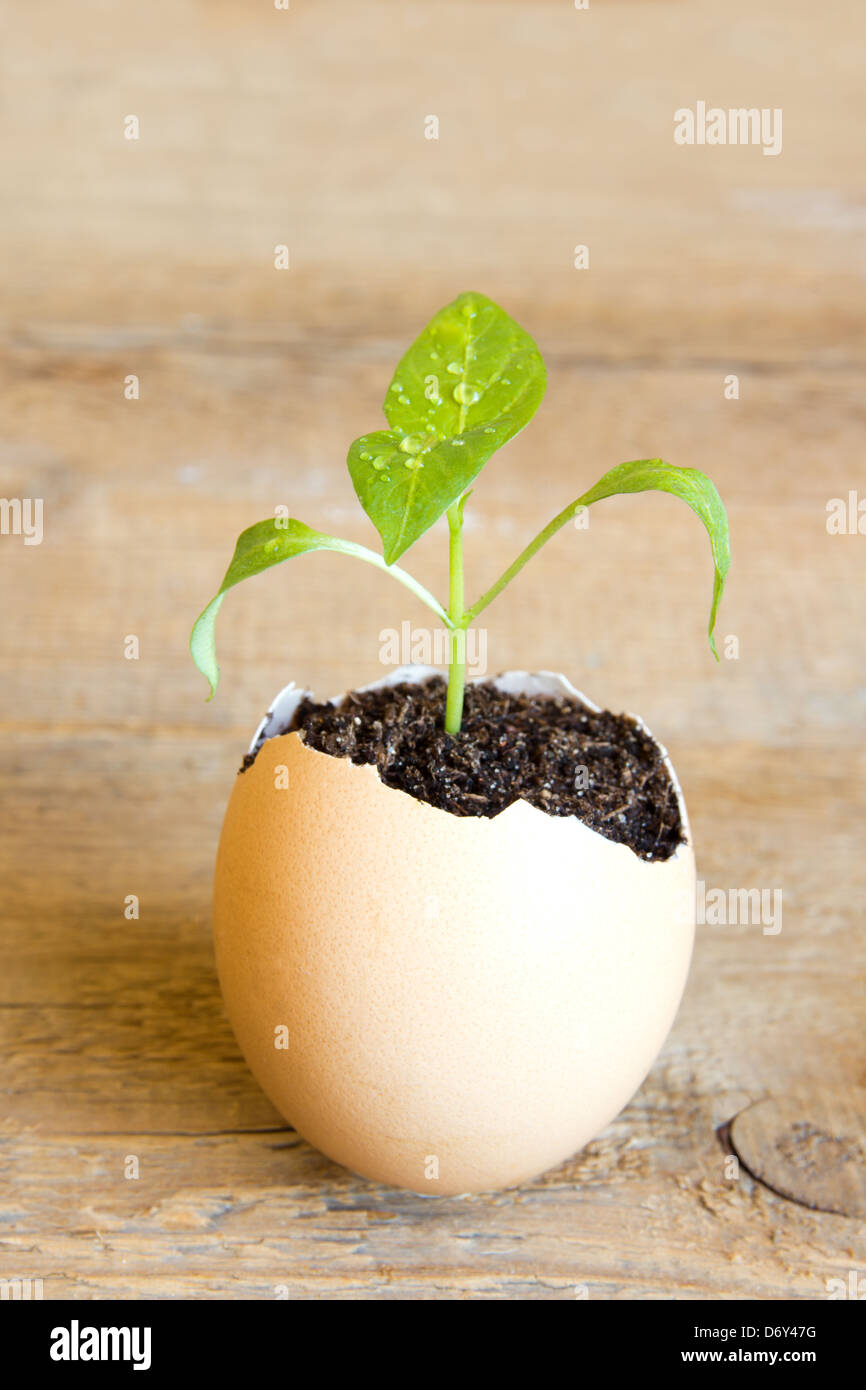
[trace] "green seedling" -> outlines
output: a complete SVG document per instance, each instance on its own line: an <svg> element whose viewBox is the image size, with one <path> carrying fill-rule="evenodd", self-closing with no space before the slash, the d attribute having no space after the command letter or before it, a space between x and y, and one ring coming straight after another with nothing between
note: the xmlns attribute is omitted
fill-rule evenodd
<svg viewBox="0 0 866 1390"><path fill-rule="evenodd" d="M382 407L389 427L359 437L348 450L348 468L359 501L382 538L383 556L363 546L317 532L296 519L273 517L253 525L239 536L234 555L219 590L195 623L190 644L193 658L215 692L219 676L214 643L215 619L227 591L241 581L283 561L319 549L351 555L388 572L430 608L449 631L449 664L445 727L452 735L460 732L466 673L466 634L471 625L544 544L582 509L613 495L650 490L666 491L684 500L701 519L709 534L714 564L714 580L708 630L711 649L718 660L713 633L730 559L728 525L724 506L712 481L696 469L676 467L656 458L622 463L603 475L595 485L558 513L482 596L467 608L464 595L463 517L470 486L488 459L527 424L543 399L546 383L545 364L533 339L497 305L481 294L467 292L437 313L400 361ZM449 592L447 608L395 562L445 513L449 532Z"/></svg>

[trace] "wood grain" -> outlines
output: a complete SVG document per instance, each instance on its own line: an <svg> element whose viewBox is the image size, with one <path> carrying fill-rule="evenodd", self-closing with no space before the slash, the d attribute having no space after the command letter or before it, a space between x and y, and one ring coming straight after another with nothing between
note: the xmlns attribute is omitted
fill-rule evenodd
<svg viewBox="0 0 866 1390"><path fill-rule="evenodd" d="M295 3L287 16L231 0L116 7L100 0L50 12L13 0L3 58L5 151L0 362L0 493L45 499L44 543L0 535L0 721L2 725L0 1278L43 1278L46 1298L645 1299L826 1298L828 1280L866 1271L861 1159L850 1159L843 1202L828 1200L821 1164L780 1170L778 1135L794 1124L845 1139L826 1098L866 1087L863 1028L866 536L827 534L826 501L862 486L864 319L863 45L853 0L792 0L592 5ZM436 307L469 286L499 297L537 337L550 366L548 397L535 423L491 465L470 501L467 588L482 592L539 526L616 461L655 453L708 471L728 502L735 558L720 633L738 638L739 656L714 667L704 639L712 576L705 535L686 509L667 497L615 499L596 509L587 532L562 533L488 612L489 666L561 669L600 703L640 712L670 750L686 791L705 889L782 891L782 924L701 924L683 1009L652 1074L622 1116L584 1152L521 1190L486 1197L428 1200L376 1187L339 1170L285 1127L247 1072L222 1011L209 941L210 877L221 815L241 753L274 692L293 677L328 695L380 676L379 631L425 616L389 579L336 556L313 556L233 592L219 619L223 685L210 706L186 648L190 622L218 583L239 530L284 503L309 524L374 544L344 469L347 442L380 419L380 396L402 347ZM672 112L699 99L785 108L784 153L673 146ZM441 594L446 550L438 527L412 551L412 572ZM291 271L273 270L273 246L290 245ZM590 244L591 270L573 269L574 244ZM123 118L140 116L140 142L123 141ZM427 113L440 115L440 141L423 140ZM123 399L127 374L140 376L140 400ZM740 376L740 400L723 396L728 374ZM127 635L139 637L139 660L123 658ZM127 895L140 897L140 918L123 916Z"/></svg>

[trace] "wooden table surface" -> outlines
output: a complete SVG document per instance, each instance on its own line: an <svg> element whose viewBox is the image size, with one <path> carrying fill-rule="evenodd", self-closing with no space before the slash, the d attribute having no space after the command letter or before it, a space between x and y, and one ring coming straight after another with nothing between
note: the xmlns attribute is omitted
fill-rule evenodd
<svg viewBox="0 0 866 1390"><path fill-rule="evenodd" d="M3 763L0 1279L42 1278L45 1298L785 1298L820 1299L866 1272L864 1174L864 595L866 536L828 534L826 505L864 483L864 39L857 0L603 3L293 3L289 13L229 0L40 7L9 0L3 58L2 494L45 499L43 544L0 535ZM559 669L609 708L638 710L671 750L687 795L705 890L782 890L782 927L701 925L683 1008L652 1074L622 1115L580 1155L522 1189L483 1197L427 1200L360 1181L312 1150L280 1120L246 1069L223 1013L209 941L210 879L221 816L240 755L272 694L293 677L326 696L379 677L379 630L425 614L377 572L322 554L241 586L219 619L223 685L211 705L186 650L190 623L219 580L239 529L285 505L309 524L375 545L343 466L348 441L379 423L382 391L401 350L434 309L468 287L498 298L535 335L551 367L548 395L537 421L488 468L469 505L467 589L480 593L546 519L619 460L655 454L708 471L728 503L735 558L719 628L740 650L716 668L704 640L712 571L703 528L667 496L613 499L594 510L589 531L560 534L489 612L489 666ZM675 145L672 112L697 102L784 110L784 150ZM412 570L442 594L446 550L441 525L418 544ZM589 246L590 268L574 269L575 245ZM290 269L274 269L276 245L289 246Z"/></svg>

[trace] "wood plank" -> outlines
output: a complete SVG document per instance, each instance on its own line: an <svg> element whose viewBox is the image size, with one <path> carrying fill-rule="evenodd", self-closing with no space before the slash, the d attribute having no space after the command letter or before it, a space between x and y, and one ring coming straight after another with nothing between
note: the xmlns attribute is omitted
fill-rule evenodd
<svg viewBox="0 0 866 1390"><path fill-rule="evenodd" d="M808 866L784 863L785 915L780 935L737 926L701 929L687 996L672 1038L640 1094L605 1135L560 1169L515 1193L434 1203L355 1180L281 1126L243 1064L221 1013L206 923L187 898L205 891L212 845L184 832L183 817L201 812L158 800L181 746L176 735L138 739L136 783L118 779L111 804L81 803L76 864L93 891L86 910L70 919L60 884L42 871L46 918L28 925L22 914L44 845L32 838L46 776L33 757L22 757L12 861L8 939L20 998L4 999L5 1109L2 1265L17 1277L42 1277L51 1296L269 1296L286 1282L292 1297L577 1297L586 1284L591 1297L813 1297L866 1253L859 1222L822 1217L771 1193L746 1172L729 1179L718 1129L792 1075L790 1052L766 1046L780 1027L810 1040L806 1074L855 1078L860 1008L847 994L848 958L827 953L827 943L864 935L846 882L841 880L817 941L808 905ZM771 846L790 841L799 816L816 836L849 810L851 784L817 752L809 767L749 745L690 788L696 825L712 822L725 831L701 856L708 883L722 882L737 845L748 840L763 871ZM51 764L76 784L106 786L105 773L130 738L49 738ZM152 852L139 923L122 921L123 872L113 884L99 868L122 857L130 834L123 813L143 810L139 827ZM214 744L200 761L197 793L215 826L226 779ZM739 796L758 754L749 785L774 787L774 799ZM139 1156L141 1178L123 1178L126 1156ZM165 818L158 840L147 822L147 806Z"/></svg>
<svg viewBox="0 0 866 1390"><path fill-rule="evenodd" d="M842 1276L865 1255L861 1223L842 1217L829 1219L793 1206L745 1176L735 1184L724 1179L720 1150L684 1148L678 1126L671 1123L662 1154L657 1151L660 1114L634 1106L609 1135L556 1173L518 1191L493 1197L427 1199L366 1184L345 1174L291 1136L76 1138L47 1143L25 1135L14 1145L19 1160L43 1175L42 1190L9 1206L0 1248L7 1277L43 1277L46 1297L133 1296L276 1297L276 1286L287 1283L291 1297L435 1296L580 1298L707 1297L825 1297L827 1279ZM129 1156L139 1159L139 1180L123 1178Z"/></svg>
<svg viewBox="0 0 866 1390"><path fill-rule="evenodd" d="M864 38L854 0L827 0L818 35L811 1L612 3L581 12L553 0L293 5L288 15L234 1L157 0L121 9L107 0L51 11L12 0L4 28L5 202L0 263L0 493L45 500L43 544L0 536L0 900L0 1146L0 1278L43 1277L46 1297L428 1299L816 1299L866 1265L863 1210L836 1178L777 1142L793 1122L837 1135L826 1097L862 1095L865 661L861 636L866 540L826 532L826 502L860 487L864 407L863 162ZM781 926L702 923L682 1011L651 1076L618 1120L581 1154L518 1192L428 1201L352 1178L287 1129L247 1071L223 1014L209 940L210 877L222 811L241 753L271 696L293 677L325 696L380 677L380 630L427 619L388 578L322 554L233 593L219 620L223 686L210 706L186 648L190 622L218 583L239 529L285 504L310 524L374 544L343 465L349 440L376 424L393 362L433 310L468 286L498 297L538 338L551 372L540 417L489 467L467 509L467 584L481 592L548 518L616 461L655 453L709 472L729 505L735 559L720 626L740 651L716 669L704 641L711 575L705 534L673 498L618 498L593 511L588 532L562 533L488 613L488 668L557 668L609 708L638 710L671 751L687 794L704 892L781 891ZM672 112L699 99L783 108L784 150L676 147ZM411 568L434 591L444 589L445 539L438 527L413 550ZM290 245L290 272L273 269L274 245ZM139 142L122 138L128 112L141 119ZM575 244L590 246L590 270L574 270ZM440 116L440 140L423 139L427 113ZM140 376L140 400L123 399L127 374ZM140 896L140 919L123 917L126 895ZM127 634L139 636L140 659L123 658ZM739 400L723 396L728 374L740 377Z"/></svg>

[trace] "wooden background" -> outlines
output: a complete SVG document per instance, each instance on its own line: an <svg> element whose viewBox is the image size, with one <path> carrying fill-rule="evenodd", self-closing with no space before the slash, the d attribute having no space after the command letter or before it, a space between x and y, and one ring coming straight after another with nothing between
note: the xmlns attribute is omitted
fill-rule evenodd
<svg viewBox="0 0 866 1390"><path fill-rule="evenodd" d="M826 1298L828 1279L866 1276L863 1191L864 611L866 536L827 534L826 502L864 484L864 41L857 0L594 0L583 13L568 3L329 3L293 0L290 12L233 0L39 6L11 0L5 9L0 472L3 496L44 498L44 543L0 535L3 763L0 1278L43 1278L45 1298L273 1298L279 1285L296 1298ZM719 630L739 639L739 658L714 666L703 635L712 576L705 533L684 506L660 495L604 502L585 533L561 533L489 612L489 666L561 669L599 702L640 712L670 749L684 784L706 887L782 889L784 928L701 927L685 1003L662 1056L626 1112L582 1154L524 1189L481 1198L425 1200L353 1179L283 1126L247 1072L222 1012L209 941L209 884L221 815L240 756L273 692L294 677L326 696L380 676L379 629L426 616L387 578L336 556L315 555L236 590L219 619L223 685L212 705L186 651L189 625L220 579L238 530L284 504L310 525L375 545L342 462L350 439L379 423L381 395L401 350L435 308L468 287L497 297L535 335L551 367L548 397L536 422L487 469L468 508L468 597L483 590L543 522L615 462L655 453L708 471L728 502L735 558ZM783 152L674 145L672 111L697 102L784 109ZM442 594L446 540L439 526L413 552L413 571ZM761 1102L732 1132L751 1168L732 1171L729 1122ZM573 269L574 245L590 246L590 269ZM290 246L290 270L273 269L276 244ZM123 399L128 374L140 377L140 400ZM124 919L126 895L140 896L140 919ZM740 400L723 398L729 373L740 376ZM140 118L140 140L124 139L126 116ZM439 141L423 138L429 114L440 118Z"/></svg>

